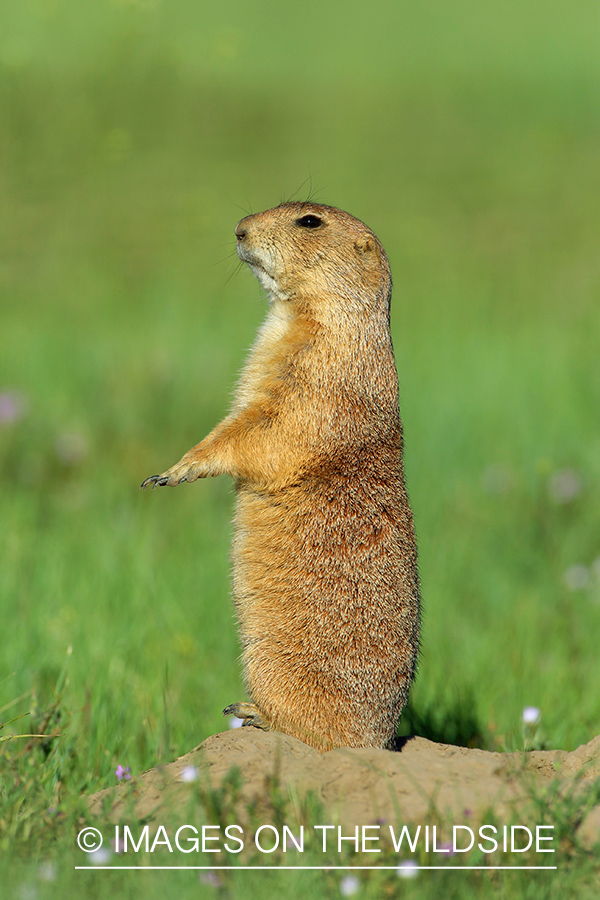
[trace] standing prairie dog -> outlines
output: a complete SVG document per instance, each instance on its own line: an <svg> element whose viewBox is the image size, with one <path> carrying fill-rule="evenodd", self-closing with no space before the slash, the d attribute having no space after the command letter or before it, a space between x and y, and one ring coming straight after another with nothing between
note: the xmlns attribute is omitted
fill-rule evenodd
<svg viewBox="0 0 600 900"><path fill-rule="evenodd" d="M404 481L397 376L389 327L391 278L388 261L379 240L362 222L337 208L306 202L286 202L273 209L243 218L236 227L238 257L248 264L270 296L270 309L238 382L232 411L208 436L165 473L148 478L142 485L175 485L225 473L234 477L237 495L233 549L233 589L241 638L244 674L251 702L234 703L223 711L244 718L244 724L282 731L324 751L336 747L391 747L414 674L419 642L419 590L413 521Z"/></svg>

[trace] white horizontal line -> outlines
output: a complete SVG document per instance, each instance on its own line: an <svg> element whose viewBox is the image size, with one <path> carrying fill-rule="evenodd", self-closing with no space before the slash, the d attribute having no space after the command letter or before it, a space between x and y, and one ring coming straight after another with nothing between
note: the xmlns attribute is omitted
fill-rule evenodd
<svg viewBox="0 0 600 900"><path fill-rule="evenodd" d="M161 866L157 865L145 866L114 866L92 865L90 866L75 866L76 870L181 870L202 871L218 871L267 870L271 871L284 870L296 870L347 871L370 870L395 871L405 868L408 872L423 870L542 870L557 870L558 866L453 866L449 865L433 866L404 866L400 865L390 866Z"/></svg>

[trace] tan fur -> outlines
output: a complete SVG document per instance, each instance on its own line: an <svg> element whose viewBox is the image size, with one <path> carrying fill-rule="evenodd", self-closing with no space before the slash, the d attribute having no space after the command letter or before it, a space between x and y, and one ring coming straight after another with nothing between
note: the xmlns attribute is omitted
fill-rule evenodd
<svg viewBox="0 0 600 900"><path fill-rule="evenodd" d="M294 201L241 220L236 229L239 258L248 263L270 295L271 308L239 380L232 412L201 442L168 471L143 483L174 484L226 473L235 479L237 494L233 556L233 585L243 651L244 672L251 703L234 704L226 710L243 716L248 724L284 731L320 749L342 746L390 746L414 675L419 636L419 595L415 538L402 467L402 429L398 407L398 386L389 327L391 276L385 252L375 235L361 222L336 208Z"/></svg>

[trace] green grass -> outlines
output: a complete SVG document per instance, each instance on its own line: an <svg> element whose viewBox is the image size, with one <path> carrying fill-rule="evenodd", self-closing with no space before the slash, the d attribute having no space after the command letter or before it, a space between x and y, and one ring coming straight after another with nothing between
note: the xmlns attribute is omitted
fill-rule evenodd
<svg viewBox="0 0 600 900"><path fill-rule="evenodd" d="M265 310L258 286L236 263L232 228L239 217L295 194L339 205L367 221L384 241L395 277L393 327L405 428L407 473L419 538L424 607L423 646L410 723L441 739L454 735L498 749L523 747L521 712L525 704L541 707L543 745L571 749L597 734L600 717L600 587L599 560L600 456L599 172L600 128L596 4L472 3L379 4L376 12L350 1L341 13L334 4L200 6L189 2L2 3L0 41L0 302L2 329L0 389L18 391L26 414L0 427L1 533L0 601L0 708L33 689L38 712L1 732L39 728L71 646L61 696L60 739L11 763L25 739L0 745L0 848L20 861L7 882L16 897L30 881L40 897L64 896L73 858L71 835L53 841L49 805L74 822L78 796L113 783L117 762L138 771L180 754L223 727L220 709L243 695L229 585L231 486L225 479L152 494L137 491L141 479L173 462L224 415L237 372ZM578 867L551 883L452 878L428 881L434 896L557 896L577 880ZM187 881L133 875L104 882L110 892L185 895ZM552 474L572 468L582 485L578 497L561 505L548 492ZM563 575L575 563L588 566L588 586L569 591ZM39 882L38 862L49 854L57 859L58 881ZM265 875L265 892L290 892L291 878ZM250 880L232 881L232 895L251 896ZM405 893L427 897L426 878L418 878ZM0 717L28 712L31 694ZM104 897L97 875L82 892ZM306 874L303 891L317 891L317 875ZM215 891L194 881L194 897ZM13 783L14 765L30 768Z"/></svg>

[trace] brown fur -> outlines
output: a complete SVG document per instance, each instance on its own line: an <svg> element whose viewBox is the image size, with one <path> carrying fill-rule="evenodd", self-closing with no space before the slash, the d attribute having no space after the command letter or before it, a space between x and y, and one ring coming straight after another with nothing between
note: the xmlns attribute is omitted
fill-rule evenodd
<svg viewBox="0 0 600 900"><path fill-rule="evenodd" d="M419 636L419 596L415 537L402 466L402 429L398 407L398 386L389 327L391 279L387 258L377 238L364 224L337 208L294 202L242 219L236 228L239 257L248 263L271 296L271 308L239 380L232 412L201 442L168 471L143 483L170 485L225 473L234 477L237 490L233 560L233 583L242 645L245 678L252 702L227 707L253 725L284 731L320 749L342 746L390 746L414 675ZM308 215L322 223L306 228Z"/></svg>

